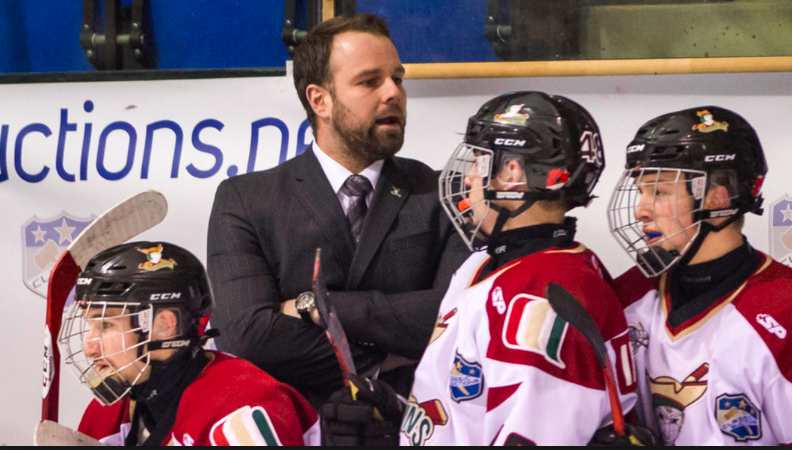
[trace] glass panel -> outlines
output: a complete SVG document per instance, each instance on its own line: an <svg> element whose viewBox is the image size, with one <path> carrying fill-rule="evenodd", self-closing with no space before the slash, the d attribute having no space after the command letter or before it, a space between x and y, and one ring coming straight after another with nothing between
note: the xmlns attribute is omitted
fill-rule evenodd
<svg viewBox="0 0 792 450"><path fill-rule="evenodd" d="M387 18L394 40L404 63L637 59L778 56L792 56L792 0L462 0L446 1L406 0L357 0L357 11L374 13Z"/></svg>

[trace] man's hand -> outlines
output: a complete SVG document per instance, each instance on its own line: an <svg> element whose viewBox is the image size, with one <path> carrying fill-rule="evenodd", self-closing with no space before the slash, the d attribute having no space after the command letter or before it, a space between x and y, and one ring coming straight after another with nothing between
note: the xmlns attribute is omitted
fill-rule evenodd
<svg viewBox="0 0 792 450"><path fill-rule="evenodd" d="M300 315L296 308L296 299L292 299L281 303L281 313L296 318L301 319ZM321 327L321 318L317 308L313 308L311 312L311 318L314 324Z"/></svg>
<svg viewBox="0 0 792 450"><path fill-rule="evenodd" d="M301 318L296 308L296 299L292 299L281 303L281 308L280 312L286 315L297 318Z"/></svg>
<svg viewBox="0 0 792 450"><path fill-rule="evenodd" d="M366 445L389 446L398 445L399 429L404 410L404 406L390 386L382 382L355 375L350 375L350 387L335 392L327 403L320 408L322 423L323 445L336 445L351 446Z"/></svg>

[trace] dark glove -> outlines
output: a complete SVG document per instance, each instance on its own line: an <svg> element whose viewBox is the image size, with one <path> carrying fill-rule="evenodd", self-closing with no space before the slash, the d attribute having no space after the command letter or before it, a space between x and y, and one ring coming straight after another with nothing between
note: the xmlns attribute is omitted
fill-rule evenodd
<svg viewBox="0 0 792 450"><path fill-rule="evenodd" d="M659 446L660 444L652 431L645 427L638 425L630 424L626 424L625 435L620 437L615 431L612 425L598 430L589 444L589 446Z"/></svg>
<svg viewBox="0 0 792 450"><path fill-rule="evenodd" d="M398 445L399 432L404 406L390 386L382 382L350 374L350 387L337 390L331 397L329 403L324 404L320 409L322 424L323 445L332 446L353 446L364 445L391 446Z"/></svg>

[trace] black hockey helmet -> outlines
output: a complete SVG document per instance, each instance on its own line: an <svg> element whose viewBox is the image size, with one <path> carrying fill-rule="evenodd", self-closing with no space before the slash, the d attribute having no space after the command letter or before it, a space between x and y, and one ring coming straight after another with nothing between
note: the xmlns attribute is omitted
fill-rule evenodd
<svg viewBox="0 0 792 450"><path fill-rule="evenodd" d="M474 165L484 179L484 196L488 206L501 212L500 223L508 217L489 200L509 200L522 201L523 205L512 212L511 217L518 215L540 200L563 200L570 209L588 205L593 198L592 192L605 167L604 153L598 126L586 109L568 98L539 92L512 92L497 97L487 102L469 120L464 142L452 156L441 176L440 187L441 202L455 225L471 248L477 247L469 233L471 219L460 204L470 194L463 180ZM489 177L495 177L508 161L518 160L525 170L527 190L521 191L492 189ZM500 229L496 225L494 234ZM478 228L472 234L478 234Z"/></svg>
<svg viewBox="0 0 792 450"><path fill-rule="evenodd" d="M649 121L641 127L627 149L627 168L676 168L703 171L710 177L717 172L729 177L733 193L732 208L740 209L734 215L740 215L750 212L761 215L763 199L761 195L761 188L768 170L762 146L754 129L745 119L733 111L715 106L705 106L665 114Z"/></svg>
<svg viewBox="0 0 792 450"><path fill-rule="evenodd" d="M84 271L79 275L75 298L92 302L135 303L142 309L152 305L155 317L158 310L165 309L180 311L179 318L183 336L201 331L201 319L209 316L213 307L213 297L210 285L203 265L195 256L183 248L167 243L137 242L125 244L108 249L96 255L88 262Z"/></svg>
<svg viewBox="0 0 792 450"><path fill-rule="evenodd" d="M609 205L609 220L612 233L647 276L657 276L679 263L686 263L694 257L708 233L724 229L747 213L763 214L761 189L767 172L766 160L756 132L744 118L732 111L715 106L702 106L661 115L642 125L626 149L626 170L614 192ZM691 225L680 231L694 236L683 249L668 250L663 247L670 237L654 233L650 236L644 235L644 226L634 215L641 197L641 186L683 183L693 200ZM730 204L725 208L713 210L704 208L706 196L714 186L725 186L729 194ZM705 221L719 218L728 218L718 225ZM662 173L672 173L665 181L659 181ZM679 216L665 220L682 220ZM657 200L651 206L656 209Z"/></svg>
<svg viewBox="0 0 792 450"><path fill-rule="evenodd" d="M193 254L170 243L137 242L117 246L98 253L89 261L77 280L74 300L65 314L58 342L67 365L103 405L110 405L129 395L133 387L146 377L152 362L152 352L159 350L196 350L209 338L217 335L211 331L204 332L213 306L213 295L203 265ZM166 310L174 314L177 322L174 332L165 336L154 330L155 319L160 312Z"/></svg>
<svg viewBox="0 0 792 450"><path fill-rule="evenodd" d="M499 168L505 156L521 156L527 171L529 194L525 197L537 200L565 200L571 208L588 205L592 198L591 194L605 166L604 154L598 126L586 109L566 97L550 95L542 92L513 92L495 98L484 104L475 116L470 118L465 138L465 144L494 150L493 168ZM498 195L490 195L494 199Z"/></svg>

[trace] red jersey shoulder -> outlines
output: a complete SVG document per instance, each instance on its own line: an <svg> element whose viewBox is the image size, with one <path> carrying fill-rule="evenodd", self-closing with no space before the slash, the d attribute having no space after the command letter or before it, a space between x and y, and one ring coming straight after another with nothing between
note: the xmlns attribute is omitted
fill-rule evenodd
<svg viewBox="0 0 792 450"><path fill-rule="evenodd" d="M646 296L650 292L657 289L660 277L654 278L649 278L645 276L637 266L635 266L617 278L613 283L613 288L622 305L625 309Z"/></svg>
<svg viewBox="0 0 792 450"><path fill-rule="evenodd" d="M85 411L78 427L78 431L88 436L98 440L105 439L120 433L122 424L127 424L131 422L131 418L129 413L130 405L130 399L126 398L110 406L103 406L96 400L92 400Z"/></svg>
<svg viewBox="0 0 792 450"><path fill-rule="evenodd" d="M733 303L736 308L754 328L773 354L779 367L786 379L792 382L792 319L792 269L772 260L769 256L763 255L763 264L754 276L749 279L744 289Z"/></svg>
<svg viewBox="0 0 792 450"><path fill-rule="evenodd" d="M555 314L546 298L546 290L549 283L554 282L564 287L581 302L594 319L605 339L610 340L626 332L627 326L620 304L605 278L605 274L596 255L581 245L570 249L552 249L524 257L507 265L494 281L486 306L491 338L487 354L488 358L510 363L533 366L558 378L595 389L603 389L603 382L594 353L580 334Z"/></svg>

